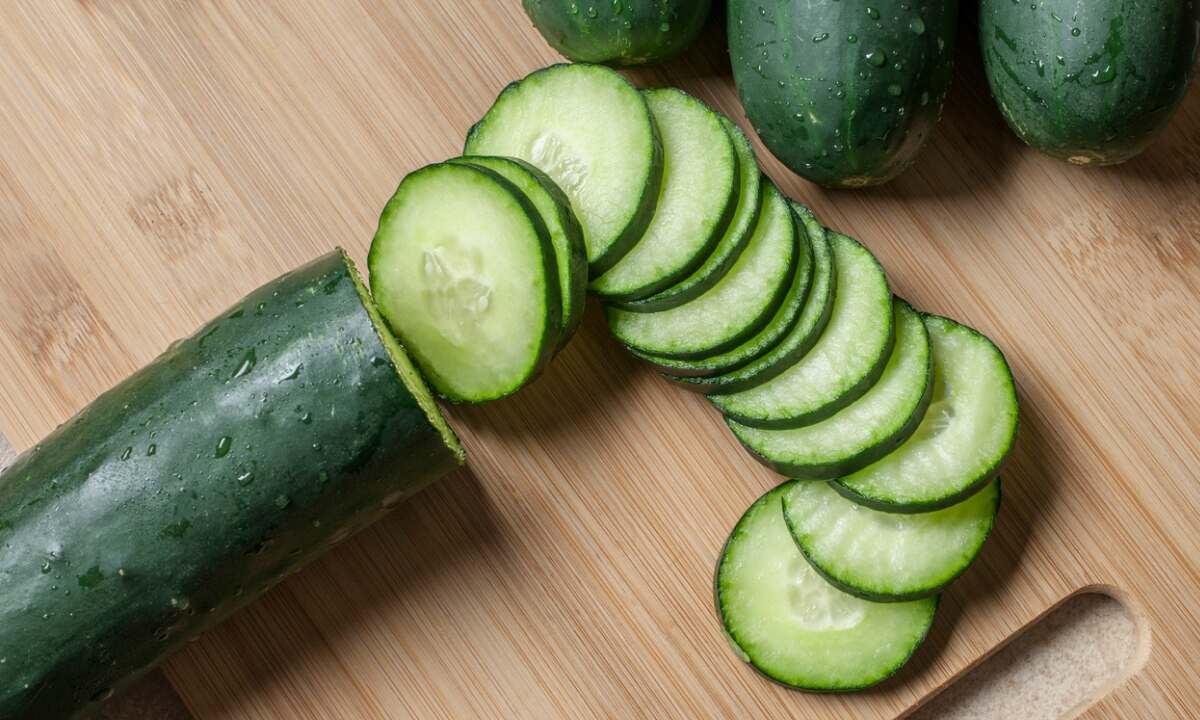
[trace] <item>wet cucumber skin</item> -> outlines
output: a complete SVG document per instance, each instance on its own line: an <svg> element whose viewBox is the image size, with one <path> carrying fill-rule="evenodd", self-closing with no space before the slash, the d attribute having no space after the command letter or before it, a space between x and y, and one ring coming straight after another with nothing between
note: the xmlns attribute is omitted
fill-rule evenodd
<svg viewBox="0 0 1200 720"><path fill-rule="evenodd" d="M535 26L551 46L573 61L609 64L615 66L630 66L664 62L680 54L696 39L709 14L712 0L606 0L588 3L571 0L523 0L524 9Z"/></svg>
<svg viewBox="0 0 1200 720"><path fill-rule="evenodd" d="M1011 129L1028 144L1056 158L1084 166L1120 163L1141 153L1167 123L1184 97L1193 71L1200 34L1200 5L1193 0L1044 0L1016 5L1009 0L983 0L980 9L980 38L990 89Z"/></svg>
<svg viewBox="0 0 1200 720"><path fill-rule="evenodd" d="M335 252L256 291L220 317L99 398L0 476L0 719L72 717L218 622L321 552L382 515L388 507L459 465L457 459L399 377L365 310L345 259Z"/></svg>

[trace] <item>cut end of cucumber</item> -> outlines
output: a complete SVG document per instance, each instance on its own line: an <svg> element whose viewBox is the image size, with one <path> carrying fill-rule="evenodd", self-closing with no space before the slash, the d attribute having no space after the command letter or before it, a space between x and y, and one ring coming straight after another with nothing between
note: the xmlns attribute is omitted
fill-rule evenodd
<svg viewBox="0 0 1200 720"><path fill-rule="evenodd" d="M461 466L466 460L465 450L456 434L446 421L430 389L404 349L389 330L374 301L356 265L343 248L337 249L348 270L377 335L388 354L396 373L435 429L439 432L445 445L453 454Z"/></svg>

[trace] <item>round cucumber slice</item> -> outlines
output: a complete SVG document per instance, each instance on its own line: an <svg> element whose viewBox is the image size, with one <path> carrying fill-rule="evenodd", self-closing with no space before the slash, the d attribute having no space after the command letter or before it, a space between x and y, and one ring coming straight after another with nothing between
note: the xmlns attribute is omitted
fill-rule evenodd
<svg viewBox="0 0 1200 720"><path fill-rule="evenodd" d="M982 491L960 503L938 511L915 514L888 513L864 507L840 495L825 482L794 481L784 486L783 500L784 516L794 541L814 568L833 584L851 594L874 601L893 602L918 599L938 593L966 570L980 551L994 525L1000 503L1000 480L995 480Z"/></svg>
<svg viewBox="0 0 1200 720"><path fill-rule="evenodd" d="M839 233L829 232L829 237L839 283L827 326L811 350L776 377L740 392L710 396L710 401L729 418L750 426L768 428L788 428L811 424L829 417L863 395L880 376L890 355L894 334L891 292L883 269L869 251L855 240Z"/></svg>
<svg viewBox="0 0 1200 720"><path fill-rule="evenodd" d="M583 227L591 274L595 278L612 267L637 243L650 220L658 198L663 169L661 146L648 108L641 94L617 72L598 65L562 64L542 69L507 87L484 116L468 133L464 154L516 157L531 163L550 176L567 195Z"/></svg>
<svg viewBox="0 0 1200 720"><path fill-rule="evenodd" d="M862 397L827 419L805 427L773 430L749 427L731 420L726 420L734 434L755 457L778 473L792 478L813 479L831 479L854 472L885 456L914 433L922 418L932 395L930 344L925 326L920 315L902 300L896 299L894 304L896 339L890 358L879 380Z"/></svg>
<svg viewBox="0 0 1200 720"><path fill-rule="evenodd" d="M739 187L733 218L719 242L700 267L679 283L641 300L612 303L623 309L638 312L653 312L677 307L703 294L719 281L733 265L750 240L758 218L762 184L762 177L752 145L742 130L726 117L720 115L720 121L733 143L737 158Z"/></svg>
<svg viewBox="0 0 1200 720"><path fill-rule="evenodd" d="M649 296L685 278L705 261L727 228L737 203L738 163L733 144L718 115L702 102L675 88L642 91L659 133L663 149L663 172L662 185L655 212L641 239L613 268L592 282L591 289L606 299L633 300Z"/></svg>
<svg viewBox="0 0 1200 720"><path fill-rule="evenodd" d="M979 490L997 474L1014 441L1018 422L1018 402L1013 377L1004 356L991 340L973 329L943 317L925 316L924 320L930 336L933 361L933 394L930 406L912 437L890 454L870 466L834 481L834 489L860 504L891 512L925 512L953 505Z"/></svg>
<svg viewBox="0 0 1200 720"><path fill-rule="evenodd" d="M935 615L937 597L898 603L876 603L853 596L834 587L811 567L790 536L781 508L785 486L771 490L755 502L737 524L726 543L717 566L715 589L717 610L729 640L740 657L769 678L788 686L809 691L852 691L875 685L900 669L924 639Z"/></svg>
<svg viewBox="0 0 1200 720"><path fill-rule="evenodd" d="M426 167L407 176L385 208L369 256L371 288L384 318L432 384L445 398L458 402L482 402L508 395L534 379L552 355L559 338L562 305L552 242L537 210L516 186L490 170L463 164L445 163Z"/></svg>
<svg viewBox="0 0 1200 720"><path fill-rule="evenodd" d="M568 198L549 177L525 161L513 158L478 156L469 156L450 161L470 164L494 171L518 187L538 211L548 230L554 249L562 302L562 316L559 349L566 345L581 324L586 303L587 281L587 256L581 228Z"/></svg>
<svg viewBox="0 0 1200 720"><path fill-rule="evenodd" d="M608 321L615 336L630 348L646 353L671 358L692 358L721 353L736 346L762 328L779 307L792 281L797 257L794 219L786 201L768 182L758 224L749 245L732 269L718 284L694 300L669 310L651 313L630 312L613 307L607 308Z"/></svg>

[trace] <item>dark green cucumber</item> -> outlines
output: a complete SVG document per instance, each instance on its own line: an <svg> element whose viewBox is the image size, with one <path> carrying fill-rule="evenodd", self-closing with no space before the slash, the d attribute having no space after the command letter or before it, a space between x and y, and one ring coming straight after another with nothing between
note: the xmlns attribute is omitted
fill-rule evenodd
<svg viewBox="0 0 1200 720"><path fill-rule="evenodd" d="M523 6L534 25L552 47L573 61L611 64L617 66L638 65L661 62L675 57L693 42L706 21L712 0L621 0L585 3L568 0L523 0Z"/></svg>
<svg viewBox="0 0 1200 720"><path fill-rule="evenodd" d="M766 145L788 167L811 181L830 187L860 187L886 182L912 164L937 122L952 73L958 0L878 0L874 2L812 2L808 0L729 0L728 38L734 77L747 114Z"/></svg>
<svg viewBox="0 0 1200 720"><path fill-rule="evenodd" d="M65 718L97 702L333 545L385 513L389 507L460 464L463 452L403 350L386 333L347 257L336 252L270 283L97 400L0 474L0 718Z"/></svg>
<svg viewBox="0 0 1200 720"><path fill-rule="evenodd" d="M1082 165L1120 163L1140 153L1167 123L1185 95L1192 74L1200 38L1200 20L1194 0L1051 0L1017 4L1007 0L982 0L980 7L980 38L990 89L1011 129L1026 143L1056 158Z"/></svg>

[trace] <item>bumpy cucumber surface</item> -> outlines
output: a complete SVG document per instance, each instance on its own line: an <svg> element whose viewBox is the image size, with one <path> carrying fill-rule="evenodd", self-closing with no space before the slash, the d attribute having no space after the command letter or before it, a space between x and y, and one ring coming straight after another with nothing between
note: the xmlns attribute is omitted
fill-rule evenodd
<svg viewBox="0 0 1200 720"><path fill-rule="evenodd" d="M930 342L921 316L904 301L897 299L894 305L896 338L891 357L880 378L861 398L825 420L801 428L773 430L749 427L728 419L730 428L747 449L758 459L779 473L788 477L810 479L829 479L846 475L867 466L889 453L913 434L921 421L932 395L932 372Z"/></svg>
<svg viewBox="0 0 1200 720"><path fill-rule="evenodd" d="M933 398L916 432L901 446L878 462L834 482L834 489L861 504L891 512L924 512L954 505L982 488L997 474L1014 441L1018 422L1018 403L1012 375L1002 353L988 338L968 327L943 317L925 316L933 353Z"/></svg>
<svg viewBox="0 0 1200 720"><path fill-rule="evenodd" d="M620 0L616 2L597 2L584 8L574 0L523 0L523 6L536 27L550 45L567 57L578 62L604 63L619 66L655 63L671 59L689 46L702 28L709 13L712 0Z"/></svg>
<svg viewBox="0 0 1200 720"><path fill-rule="evenodd" d="M619 74L600 65L556 65L537 71L506 88L481 120L469 131L464 154L509 156L525 160L549 175L568 196L583 228L591 276L595 278L616 264L635 244L649 224L659 193L662 174L662 149L648 108L641 94Z"/></svg>
<svg viewBox="0 0 1200 720"><path fill-rule="evenodd" d="M782 487L771 490L752 505L731 533L718 563L715 582L717 609L728 637L739 656L769 678L795 688L814 691L850 691L872 686L898 671L924 639L933 620L938 599L932 598L896 603L876 603L853 596L834 587L811 567L793 540L783 517Z"/></svg>
<svg viewBox="0 0 1200 720"><path fill-rule="evenodd" d="M628 253L611 269L592 282L591 289L602 297L620 300L634 300L651 295L685 278L703 264L728 227L738 200L738 163L733 144L718 115L699 100L674 88L643 91L664 148L662 185L654 214L643 235Z"/></svg>
<svg viewBox="0 0 1200 720"><path fill-rule="evenodd" d="M889 358L894 336L892 299L885 273L868 250L853 239L838 233L828 233L838 280L838 287L827 326L811 350L776 377L743 391L709 396L713 403L729 418L753 427L776 428L797 427L814 423L829 417L862 396L877 380Z"/></svg>
<svg viewBox="0 0 1200 720"><path fill-rule="evenodd" d="M463 453L413 366L379 321L347 258L336 252L266 285L91 404L0 476L0 718L65 718L109 696L113 690L262 594L267 588L384 513L390 506L456 467Z"/></svg>

